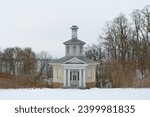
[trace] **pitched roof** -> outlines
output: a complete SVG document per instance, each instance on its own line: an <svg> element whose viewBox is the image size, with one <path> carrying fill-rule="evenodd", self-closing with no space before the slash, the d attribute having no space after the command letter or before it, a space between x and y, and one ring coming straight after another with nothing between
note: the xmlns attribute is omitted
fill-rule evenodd
<svg viewBox="0 0 150 117"><path fill-rule="evenodd" d="M85 42L82 41L78 39L71 39L63 43L65 45L85 45Z"/></svg>
<svg viewBox="0 0 150 117"><path fill-rule="evenodd" d="M96 62L92 60L87 58L84 56L67 56L63 57L59 59L52 60L51 63L63 63L73 58L75 58L79 59L84 62L88 64L92 63L92 64L96 63Z"/></svg>

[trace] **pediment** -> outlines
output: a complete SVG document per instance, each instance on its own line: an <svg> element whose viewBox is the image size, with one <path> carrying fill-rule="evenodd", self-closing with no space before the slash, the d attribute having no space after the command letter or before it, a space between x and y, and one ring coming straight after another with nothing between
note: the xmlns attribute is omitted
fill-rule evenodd
<svg viewBox="0 0 150 117"><path fill-rule="evenodd" d="M77 58L74 58L70 59L67 61L63 63L67 64L85 64L85 62Z"/></svg>

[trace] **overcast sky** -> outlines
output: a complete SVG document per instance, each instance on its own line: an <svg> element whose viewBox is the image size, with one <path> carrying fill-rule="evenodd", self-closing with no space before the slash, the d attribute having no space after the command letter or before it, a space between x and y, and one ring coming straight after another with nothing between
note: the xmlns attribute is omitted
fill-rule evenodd
<svg viewBox="0 0 150 117"><path fill-rule="evenodd" d="M8 47L16 47L14 46L23 47L30 47L37 53L44 50L50 53L54 57L60 58L64 56L64 47L63 42L71 39L71 32L70 28L72 25L76 25L79 27L78 34L78 39L85 41L87 45L90 45L97 42L98 37L102 32L102 30L106 22L118 16L121 12L128 16L129 16L131 12L135 9L141 9L145 6L150 4L150 0L0 0L0 49L4 49Z"/></svg>

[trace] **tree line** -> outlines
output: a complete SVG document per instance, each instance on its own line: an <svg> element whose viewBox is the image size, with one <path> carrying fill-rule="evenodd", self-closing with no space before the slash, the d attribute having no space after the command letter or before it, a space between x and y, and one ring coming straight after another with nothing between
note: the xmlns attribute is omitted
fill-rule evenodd
<svg viewBox="0 0 150 117"><path fill-rule="evenodd" d="M89 58L94 60L98 62L99 64L97 67L97 83L103 82L102 83L104 84L108 82L112 83L113 87L150 87L150 6L148 5L141 9L142 10L137 9L135 10L131 13L129 18L128 18L122 13L111 21L107 22L102 33L99 37L99 41L97 45L87 46L85 49L85 55Z"/></svg>
<svg viewBox="0 0 150 117"><path fill-rule="evenodd" d="M37 54L30 48L23 48L15 47L13 48L7 48L0 52L0 72L6 73L14 75L19 79L23 78L31 80L34 82L38 83L45 79L52 78L52 66L48 63L50 62L52 58L47 52L43 51L41 53Z"/></svg>

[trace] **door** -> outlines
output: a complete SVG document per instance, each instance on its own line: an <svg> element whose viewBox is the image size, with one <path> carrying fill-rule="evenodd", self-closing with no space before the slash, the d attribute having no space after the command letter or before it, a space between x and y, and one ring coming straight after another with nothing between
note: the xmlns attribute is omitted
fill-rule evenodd
<svg viewBox="0 0 150 117"><path fill-rule="evenodd" d="M75 87L79 86L79 70L71 70L70 73L70 85L71 87Z"/></svg>

